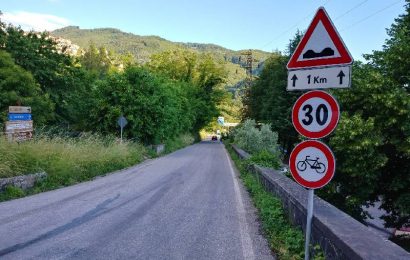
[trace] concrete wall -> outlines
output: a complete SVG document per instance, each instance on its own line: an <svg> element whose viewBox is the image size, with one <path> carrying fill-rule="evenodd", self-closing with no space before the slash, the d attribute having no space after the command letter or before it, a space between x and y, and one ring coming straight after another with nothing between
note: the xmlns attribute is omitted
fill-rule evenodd
<svg viewBox="0 0 410 260"><path fill-rule="evenodd" d="M410 254L400 247L371 230L364 225L325 201L316 196L314 198L314 214L312 222L312 239L313 243L319 244L324 251L327 259L367 259L372 260L381 259L410 259ZM295 182L279 172L268 168L264 168L257 165L251 165L251 171L256 175L267 191L268 191L280 198L291 221L294 225L301 226L305 231L306 220L307 194L307 190L299 185ZM233 147L236 153L242 158L248 158L250 155L233 145Z"/></svg>

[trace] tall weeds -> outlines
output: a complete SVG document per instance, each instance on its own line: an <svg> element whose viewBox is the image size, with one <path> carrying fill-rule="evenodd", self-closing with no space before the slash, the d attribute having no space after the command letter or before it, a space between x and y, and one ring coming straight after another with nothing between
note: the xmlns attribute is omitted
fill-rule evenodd
<svg viewBox="0 0 410 260"><path fill-rule="evenodd" d="M126 167L142 161L147 154L146 148L139 144L125 141L121 144L113 137L103 137L95 134L91 135L84 134L77 137L67 137L51 136L43 134L30 141L27 141L19 143L7 141L4 136L0 138L0 178L8 177L44 171L49 175L48 179L53 182L53 186L67 185L73 183L89 179L95 176Z"/></svg>

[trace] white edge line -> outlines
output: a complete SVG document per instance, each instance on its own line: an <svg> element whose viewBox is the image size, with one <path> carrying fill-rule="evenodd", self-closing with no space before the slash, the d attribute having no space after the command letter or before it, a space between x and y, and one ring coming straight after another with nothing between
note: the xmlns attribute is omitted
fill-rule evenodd
<svg viewBox="0 0 410 260"><path fill-rule="evenodd" d="M224 148L225 154L228 160L231 175L232 175L234 186L234 190L236 194L236 204L239 218L239 222L241 238L241 242L244 259L249 260L255 260L255 255L252 241L249 234L248 223L246 219L246 211L244 206L243 199L238 183L237 176L234 171L231 161L231 159L227 152L225 146Z"/></svg>

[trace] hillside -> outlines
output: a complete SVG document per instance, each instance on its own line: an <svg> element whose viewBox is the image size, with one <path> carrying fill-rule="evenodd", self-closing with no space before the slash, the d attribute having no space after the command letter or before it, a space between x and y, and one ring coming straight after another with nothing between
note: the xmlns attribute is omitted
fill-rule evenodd
<svg viewBox="0 0 410 260"><path fill-rule="evenodd" d="M226 68L229 73L227 83L227 87L232 87L236 85L245 78L246 74L243 68L245 61L245 56L241 55L241 51L235 51L213 44L189 43L172 42L157 36L141 36L130 33L123 32L117 29L111 28L85 29L81 29L77 26L70 26L50 32L53 36L71 40L75 44L79 45L81 48L86 49L92 43L98 47L103 46L117 53L122 54L131 53L137 62L142 63L147 62L152 54L159 53L168 50L178 48L184 48L194 50L203 53L209 53L219 60L226 61ZM270 54L266 52L258 50L253 50L254 66L254 72L256 75L259 70L257 68Z"/></svg>
<svg viewBox="0 0 410 260"><path fill-rule="evenodd" d="M212 53L231 62L238 63L241 51L235 51L213 44L189 43L172 42L157 36L141 36L130 33L123 32L120 30L113 28L81 29L77 26L68 26L51 32L52 35L68 39L83 48L87 48L91 41L97 46L103 46L118 53L125 53L130 52L138 59L145 61L149 59L150 55L156 53L174 48L187 48L203 52ZM257 50L253 50L253 54L255 59L260 61L264 60L269 56L268 52Z"/></svg>

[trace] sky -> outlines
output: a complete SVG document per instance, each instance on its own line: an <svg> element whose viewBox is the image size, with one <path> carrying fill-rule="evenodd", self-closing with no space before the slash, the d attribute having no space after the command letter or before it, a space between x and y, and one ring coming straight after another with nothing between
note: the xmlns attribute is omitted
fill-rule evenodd
<svg viewBox="0 0 410 260"><path fill-rule="evenodd" d="M46 30L52 30L70 25L79 26L83 29L101 28L105 27L116 28L126 32L142 35L156 35L171 41L182 42L213 43L233 50L248 49L261 49L267 51L279 50L284 52L289 41L295 34L297 30L306 30L318 7L324 6L350 52L355 60L362 60L362 55L382 48L387 35L386 31L400 14L404 13L405 0L266 0L148 0L34 0L0 0L1 20L20 26L26 30L33 29L41 31Z"/></svg>

